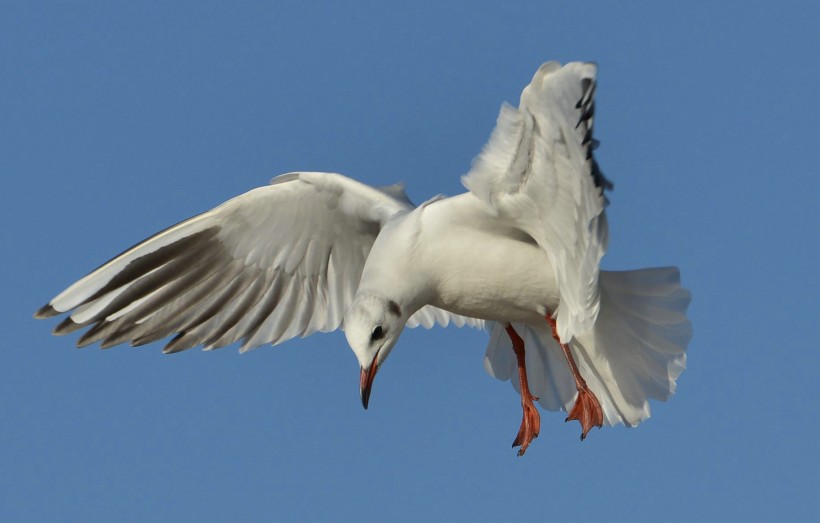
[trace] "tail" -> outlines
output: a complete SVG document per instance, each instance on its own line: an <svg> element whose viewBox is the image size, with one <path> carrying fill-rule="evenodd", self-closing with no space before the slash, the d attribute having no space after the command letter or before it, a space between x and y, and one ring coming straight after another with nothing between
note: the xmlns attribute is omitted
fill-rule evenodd
<svg viewBox="0 0 820 523"><path fill-rule="evenodd" d="M592 330L574 337L570 345L580 372L602 405L606 424L634 426L650 416L649 398L664 401L675 392L676 381L686 364L686 348L692 336L691 324L685 314L691 299L689 291L681 287L679 270L673 267L616 272L600 271L601 306L596 322ZM545 321L543 326L512 324L525 341L527 373L531 391L544 409L570 411L577 395L573 378L561 351ZM520 391L512 346L502 324L494 324L485 359L485 367L490 375L503 380L511 379L515 389Z"/></svg>

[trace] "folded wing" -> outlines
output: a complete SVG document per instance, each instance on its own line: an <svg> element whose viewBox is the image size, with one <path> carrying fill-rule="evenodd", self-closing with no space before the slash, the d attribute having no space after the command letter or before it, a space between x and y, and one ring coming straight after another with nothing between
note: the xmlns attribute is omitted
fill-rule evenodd
<svg viewBox="0 0 820 523"><path fill-rule="evenodd" d="M596 67L589 63L571 63L561 67L556 61L541 65L530 84L522 92L519 108L503 105L492 136L470 171L462 180L467 188L486 203L495 214L530 235L548 255L555 269L561 300L555 315L561 340L569 341L575 333L590 331L599 311L598 268L607 244L604 189L612 187L598 169L592 153L596 143L592 137Z"/></svg>

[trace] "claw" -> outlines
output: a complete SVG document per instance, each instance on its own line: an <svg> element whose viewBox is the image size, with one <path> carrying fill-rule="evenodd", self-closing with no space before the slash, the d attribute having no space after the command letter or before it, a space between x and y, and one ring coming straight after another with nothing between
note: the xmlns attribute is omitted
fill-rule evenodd
<svg viewBox="0 0 820 523"><path fill-rule="evenodd" d="M603 413L599 402L595 395L587 388L578 388L578 395L574 406L565 421L576 420L580 422L582 429L581 440L583 441L592 427L596 426L600 428L603 424Z"/></svg>

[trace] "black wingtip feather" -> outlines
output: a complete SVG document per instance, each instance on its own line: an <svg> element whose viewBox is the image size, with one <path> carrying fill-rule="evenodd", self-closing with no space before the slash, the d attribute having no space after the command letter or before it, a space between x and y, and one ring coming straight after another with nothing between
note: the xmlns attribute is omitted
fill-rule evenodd
<svg viewBox="0 0 820 523"><path fill-rule="evenodd" d="M52 334L58 336L62 336L83 328L86 324L82 324L74 322L70 317L67 317L59 324L52 330Z"/></svg>
<svg viewBox="0 0 820 523"><path fill-rule="evenodd" d="M34 319L44 319L56 316L62 313L53 308L50 303L45 305L39 309L34 313Z"/></svg>
<svg viewBox="0 0 820 523"><path fill-rule="evenodd" d="M589 78L582 78L581 83L582 95L575 106L581 113L578 121L576 125L576 129L585 123L584 135L581 144L586 150L586 160L591 161L591 173L595 186L601 189L602 193L613 189L613 183L604 176L594 157L593 152L598 146L599 142L593 136L592 120L595 113L595 103L594 98L597 82ZM609 201L604 195L605 203L608 205Z"/></svg>
<svg viewBox="0 0 820 523"><path fill-rule="evenodd" d="M186 339L185 337L187 333L186 331L181 331L169 342L167 343L163 349L163 354L171 354L183 351L193 347L197 343L190 344L191 339Z"/></svg>
<svg viewBox="0 0 820 523"><path fill-rule="evenodd" d="M83 334L78 340L76 344L78 348L82 348L105 338L105 330L109 328L111 324L108 322L98 322L86 331Z"/></svg>

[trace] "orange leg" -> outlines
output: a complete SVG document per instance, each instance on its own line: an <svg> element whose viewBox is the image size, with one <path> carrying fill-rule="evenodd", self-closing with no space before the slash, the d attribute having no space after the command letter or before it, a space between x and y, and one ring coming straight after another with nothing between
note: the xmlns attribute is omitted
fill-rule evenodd
<svg viewBox="0 0 820 523"><path fill-rule="evenodd" d="M531 442L538 436L540 429L540 416L533 402L539 399L533 396L529 389L526 370L524 342L512 326L508 324L506 330L512 342L514 352L517 359L523 414L523 419L518 433L511 447L521 446L517 455L522 457Z"/></svg>
<svg viewBox="0 0 820 523"><path fill-rule="evenodd" d="M568 345L561 342L557 332L556 321L552 318L551 314L546 314L546 319L551 328L553 337L562 349L572 372L575 381L578 394L575 404L565 421L577 420L581 423L582 429L581 440L584 440L592 426L602 427L603 423L603 413L599 401L592 391L590 391L585 381L581 375L578 369Z"/></svg>

